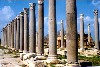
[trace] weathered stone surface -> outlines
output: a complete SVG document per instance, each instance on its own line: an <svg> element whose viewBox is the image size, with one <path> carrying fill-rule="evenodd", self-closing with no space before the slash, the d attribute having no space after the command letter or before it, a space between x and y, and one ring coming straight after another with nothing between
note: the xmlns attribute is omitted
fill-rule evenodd
<svg viewBox="0 0 100 67"><path fill-rule="evenodd" d="M84 14L80 14L80 48L83 49L84 49Z"/></svg>
<svg viewBox="0 0 100 67"><path fill-rule="evenodd" d="M17 25L16 38L16 50L19 50L20 48L20 19L18 15L17 17Z"/></svg>
<svg viewBox="0 0 100 67"><path fill-rule="evenodd" d="M77 37L77 11L76 4L76 0L66 0L66 15L67 19L66 22L67 26L66 33L66 39L67 37L66 41L67 55L67 60L68 64L73 64L77 62L78 62L78 50Z"/></svg>
<svg viewBox="0 0 100 67"><path fill-rule="evenodd" d="M33 3L30 3L30 15L29 28L29 52L32 53L36 53L36 23L35 10L35 5L37 4Z"/></svg>
<svg viewBox="0 0 100 67"><path fill-rule="evenodd" d="M29 23L28 18L29 20L28 15L28 10L29 12L28 8L24 8L24 51L22 52L27 53L28 53L29 47Z"/></svg>
<svg viewBox="0 0 100 67"><path fill-rule="evenodd" d="M21 12L20 15L20 52L23 52L24 46L24 12Z"/></svg>
<svg viewBox="0 0 100 67"><path fill-rule="evenodd" d="M38 46L37 55L41 55L40 56L44 54L44 1L42 0L38 0L38 44L37 48Z"/></svg>
<svg viewBox="0 0 100 67"><path fill-rule="evenodd" d="M64 48L64 29L63 24L63 20L61 20L61 48Z"/></svg>
<svg viewBox="0 0 100 67"><path fill-rule="evenodd" d="M98 10L94 10L94 21L95 33L95 48L99 50L100 50L99 41L99 28L98 15Z"/></svg>
<svg viewBox="0 0 100 67"><path fill-rule="evenodd" d="M16 37L17 25L17 19L15 17L14 22L14 47L16 50Z"/></svg>
<svg viewBox="0 0 100 67"><path fill-rule="evenodd" d="M29 59L33 57L34 59L36 56L36 54L32 53L27 53L27 54L23 56L23 60L25 60Z"/></svg>
<svg viewBox="0 0 100 67"><path fill-rule="evenodd" d="M56 0L49 0L49 50L48 61L52 62L55 61L57 61L58 63L57 56L57 33L56 20ZM48 62L48 63L49 63L50 62Z"/></svg>
<svg viewBox="0 0 100 67"><path fill-rule="evenodd" d="M90 44L90 36L91 38L90 29L90 24L88 24L88 44Z"/></svg>

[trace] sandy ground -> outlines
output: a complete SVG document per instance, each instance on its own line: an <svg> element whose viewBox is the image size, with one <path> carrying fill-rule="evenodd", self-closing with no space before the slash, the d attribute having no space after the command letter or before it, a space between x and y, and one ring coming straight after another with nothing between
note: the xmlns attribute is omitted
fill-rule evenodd
<svg viewBox="0 0 100 67"><path fill-rule="evenodd" d="M23 63L18 56L16 59L14 56L16 55L10 54L6 54L5 55L4 50L0 49L0 67L26 67L24 66L23 65ZM6 50L7 50L7 49L6 48Z"/></svg>

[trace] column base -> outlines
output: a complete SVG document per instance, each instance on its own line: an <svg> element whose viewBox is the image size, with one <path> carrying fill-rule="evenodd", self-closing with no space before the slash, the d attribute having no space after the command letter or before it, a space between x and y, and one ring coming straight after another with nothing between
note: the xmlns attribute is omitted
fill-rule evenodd
<svg viewBox="0 0 100 67"><path fill-rule="evenodd" d="M61 62L57 59L57 55L49 55L46 62L49 63L53 64L57 64Z"/></svg>
<svg viewBox="0 0 100 67"><path fill-rule="evenodd" d="M28 51L24 50L23 49L23 53L28 53Z"/></svg>
<svg viewBox="0 0 100 67"><path fill-rule="evenodd" d="M66 67L80 67L79 64L80 63L70 64L66 63Z"/></svg>
<svg viewBox="0 0 100 67"><path fill-rule="evenodd" d="M23 51L21 50L19 50L19 53L23 53Z"/></svg>
<svg viewBox="0 0 100 67"><path fill-rule="evenodd" d="M37 54L36 59L39 60L46 60L46 57L43 55Z"/></svg>

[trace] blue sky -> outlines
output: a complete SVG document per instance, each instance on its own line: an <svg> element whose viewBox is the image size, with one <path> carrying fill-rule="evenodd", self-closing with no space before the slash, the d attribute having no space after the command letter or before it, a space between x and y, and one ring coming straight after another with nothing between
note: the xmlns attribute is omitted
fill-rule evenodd
<svg viewBox="0 0 100 67"><path fill-rule="evenodd" d="M37 0L0 0L0 30L13 19L19 14L19 12L23 11L23 8L29 8L29 3L34 3L32 2L36 3L36 17L38 21L38 12L37 12L38 10L37 5L38 7ZM91 32L93 39L94 37L94 18L93 20L94 16L93 11L94 9L98 9L100 11L100 0L77 0L77 20L78 28L77 26L78 30L79 33L80 29L80 14L84 14L84 19L85 31L83 32L87 33L87 26L90 22L91 26ZM57 26L57 30L60 30L60 20L64 20L64 27L66 30L66 10L65 12L66 8L66 0L55 0L57 1L56 6L56 16ZM44 0L44 17L45 23L44 21L44 26L45 36L48 32L48 0ZM98 13L100 14L100 12ZM100 17L100 15L98 16ZM100 18L99 19L100 22Z"/></svg>

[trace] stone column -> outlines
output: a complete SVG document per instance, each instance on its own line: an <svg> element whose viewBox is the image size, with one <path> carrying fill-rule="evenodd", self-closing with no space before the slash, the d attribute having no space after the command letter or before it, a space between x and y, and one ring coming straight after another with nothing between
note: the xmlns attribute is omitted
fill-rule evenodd
<svg viewBox="0 0 100 67"><path fill-rule="evenodd" d="M11 35L12 37L11 32L11 22L9 25L9 48L11 48Z"/></svg>
<svg viewBox="0 0 100 67"><path fill-rule="evenodd" d="M12 20L11 27L11 48L14 48L14 20Z"/></svg>
<svg viewBox="0 0 100 67"><path fill-rule="evenodd" d="M99 50L100 49L99 42L99 28L98 15L98 10L94 10L94 18L95 30L95 48Z"/></svg>
<svg viewBox="0 0 100 67"><path fill-rule="evenodd" d="M5 42L4 46L7 47L8 45L7 39L8 41L7 36L8 38L7 31L7 25L4 29L4 44Z"/></svg>
<svg viewBox="0 0 100 67"><path fill-rule="evenodd" d="M14 22L14 49L16 49L16 35L17 27L16 29L17 25L17 19L15 17Z"/></svg>
<svg viewBox="0 0 100 67"><path fill-rule="evenodd" d="M8 24L7 27L7 37L8 47L10 47L10 24Z"/></svg>
<svg viewBox="0 0 100 67"><path fill-rule="evenodd" d="M4 46L4 27L1 32L1 46Z"/></svg>
<svg viewBox="0 0 100 67"><path fill-rule="evenodd" d="M23 52L24 46L24 12L21 12L20 15L20 52Z"/></svg>
<svg viewBox="0 0 100 67"><path fill-rule="evenodd" d="M29 40L29 52L32 53L36 53L36 23L35 10L35 3L30 3L30 16L29 29L29 37L30 35Z"/></svg>
<svg viewBox="0 0 100 67"><path fill-rule="evenodd" d="M16 38L16 50L19 50L20 48L20 18L21 17L17 16L17 25Z"/></svg>
<svg viewBox="0 0 100 67"><path fill-rule="evenodd" d="M90 24L88 24L88 44L90 44L90 36L91 38L90 31Z"/></svg>
<svg viewBox="0 0 100 67"><path fill-rule="evenodd" d="M63 20L61 20L61 48L64 48L64 29L63 24Z"/></svg>
<svg viewBox="0 0 100 67"><path fill-rule="evenodd" d="M48 60L51 62L55 62L57 59L57 33L56 20L56 0L49 0L49 51Z"/></svg>
<svg viewBox="0 0 100 67"><path fill-rule="evenodd" d="M67 55L67 62L69 65L72 64L70 65L75 64L78 62L78 50L77 37L77 11L76 4L76 0L66 0L66 18L67 16L66 21L67 26L66 33L66 39L67 37L66 41Z"/></svg>
<svg viewBox="0 0 100 67"><path fill-rule="evenodd" d="M84 47L84 14L80 14L80 49L82 49L83 51Z"/></svg>
<svg viewBox="0 0 100 67"><path fill-rule="evenodd" d="M29 47L29 24L28 17L28 13L29 9L28 8L24 8L24 51L22 52L27 53L28 53Z"/></svg>
<svg viewBox="0 0 100 67"><path fill-rule="evenodd" d="M38 48L37 52L38 56L42 56L44 53L44 5L43 0L38 0Z"/></svg>

